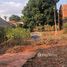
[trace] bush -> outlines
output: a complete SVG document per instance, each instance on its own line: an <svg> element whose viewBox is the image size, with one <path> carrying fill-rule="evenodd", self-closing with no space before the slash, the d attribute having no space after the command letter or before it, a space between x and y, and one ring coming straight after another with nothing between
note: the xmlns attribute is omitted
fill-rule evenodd
<svg viewBox="0 0 67 67"><path fill-rule="evenodd" d="M64 26L62 27L67 29L67 23L64 23L63 25Z"/></svg>
<svg viewBox="0 0 67 67"><path fill-rule="evenodd" d="M65 33L67 33L67 23L65 23L63 24L64 32Z"/></svg>
<svg viewBox="0 0 67 67"><path fill-rule="evenodd" d="M6 29L6 35L7 39L12 39L14 44L17 45L19 45L28 44L24 42L24 40L28 40L30 38L30 34L29 30L25 30L27 29L16 27L18 28L10 28Z"/></svg>
<svg viewBox="0 0 67 67"><path fill-rule="evenodd" d="M6 36L8 39L12 38L16 39L21 38L29 38L30 36L30 32L28 30L21 28L17 27L19 28L10 28L6 29Z"/></svg>
<svg viewBox="0 0 67 67"><path fill-rule="evenodd" d="M49 25L45 25L44 28L45 26L45 31L51 31L52 29L53 28Z"/></svg>
<svg viewBox="0 0 67 67"><path fill-rule="evenodd" d="M4 52L10 48L12 48L16 46L21 46L19 45L23 46L21 45L27 45L25 46L33 44L32 43L30 40L30 32L27 30L23 28L9 28L3 29L5 28L0 28L0 43L1 41L0 48L0 54L6 53ZM5 39L5 38L7 38L6 42Z"/></svg>

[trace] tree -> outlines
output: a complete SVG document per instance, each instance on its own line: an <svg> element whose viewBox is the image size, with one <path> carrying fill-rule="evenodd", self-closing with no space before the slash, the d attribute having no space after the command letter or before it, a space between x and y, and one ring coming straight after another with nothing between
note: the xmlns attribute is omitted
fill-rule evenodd
<svg viewBox="0 0 67 67"><path fill-rule="evenodd" d="M7 16L4 16L4 19L7 20Z"/></svg>
<svg viewBox="0 0 67 67"><path fill-rule="evenodd" d="M51 0L29 0L27 6L26 5L22 11L23 15L24 18L22 18L27 25L30 24L32 25L31 21L32 22L33 20L34 24L35 25L42 25L42 26L46 24L48 24L53 25L54 23L54 6L53 1L56 3L60 0L53 0L54 1ZM26 18L27 18L27 19L26 20Z"/></svg>
<svg viewBox="0 0 67 67"><path fill-rule="evenodd" d="M13 20L17 22L18 21L20 21L20 17L16 15L11 15L9 18L10 22L11 21Z"/></svg>
<svg viewBox="0 0 67 67"><path fill-rule="evenodd" d="M54 4L54 5L60 0L52 0L52 4Z"/></svg>

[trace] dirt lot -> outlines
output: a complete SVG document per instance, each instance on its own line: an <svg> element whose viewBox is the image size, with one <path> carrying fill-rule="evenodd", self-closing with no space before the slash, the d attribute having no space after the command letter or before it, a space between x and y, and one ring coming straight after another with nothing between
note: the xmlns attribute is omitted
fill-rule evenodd
<svg viewBox="0 0 67 67"><path fill-rule="evenodd" d="M12 59L9 60L9 58L12 58L13 59L15 57L16 58L17 56L19 56L18 59L20 60L18 61L17 59L15 59L15 62L11 62L10 64L12 64L12 63L16 63L16 64L13 66L12 67L14 67L14 66L17 67L18 66L18 67L21 67L21 66L23 67L67 67L67 34L63 34L63 31L59 31L58 33L55 34L55 32L47 32L45 33L45 32L42 32L40 33L41 34L41 37L40 37L39 41L36 42L36 41L34 41L35 43L33 43L33 45L30 46L26 46L25 47L23 46L21 47L21 46L14 47L13 49L10 49L6 51L6 54L8 53L9 54L8 57L6 57L7 55L3 55L3 57L1 55L0 58L4 58L0 60L0 61L6 58L5 57L7 58L6 60L7 61L7 59L8 59L9 61L8 62ZM27 62L24 63L24 66L22 66L22 63L21 63L22 61L20 61L22 59L23 60L24 57L26 52L26 53L27 56L30 55L30 52L32 52L32 56L33 56L33 51L34 53L37 52L36 56L33 58L28 60ZM20 61L21 64L19 65L19 61ZM16 63L16 61L18 61L18 63ZM1 67L4 67L4 66L1 66ZM14 55L12 55L13 53ZM23 55L23 57L21 55ZM30 61L29 63L28 61ZM5 67L7 67L6 65ZM20 53L18 54L18 53ZM21 54L19 55L19 54ZM8 58L8 57L10 57ZM18 64L16 65L16 64ZM10 66L11 67L11 65ZM16 54L17 54L17 55ZM23 54L24 54L24 55ZM14 55L15 55L15 56ZM20 56L21 56L21 57ZM12 57L13 57L13 58ZM28 59L28 58L27 58ZM19 66L18 65L19 65ZM20 66L21 65L21 66ZM9 66L8 67L9 67Z"/></svg>
<svg viewBox="0 0 67 67"><path fill-rule="evenodd" d="M39 46L36 46L38 48L39 52L37 53L37 56L35 58L32 59L32 61L30 63L28 62L23 67L67 67L67 34L63 34L62 31L61 32L58 32L58 34L54 35L54 33L52 32L51 35L50 35L47 33L48 35L45 34L44 32L43 34L45 34L43 37L43 39L44 41L41 42L43 45L41 45L39 44ZM45 40L47 40L45 41ZM38 43L37 44L38 45ZM31 65L30 64L31 63ZM46 36L45 36L46 35Z"/></svg>

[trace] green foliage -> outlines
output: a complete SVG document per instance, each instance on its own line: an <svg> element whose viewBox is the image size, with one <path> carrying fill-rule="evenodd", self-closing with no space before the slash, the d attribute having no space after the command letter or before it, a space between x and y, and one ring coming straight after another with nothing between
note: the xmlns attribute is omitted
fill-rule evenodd
<svg viewBox="0 0 67 67"><path fill-rule="evenodd" d="M54 5L51 0L29 0L27 6L26 5L22 12L23 14L22 20L25 22L25 26L30 27L26 25L31 24L31 27L33 25L31 21L35 22L34 23L34 25L38 26L39 25L45 26L43 25L48 24L53 25L54 23L54 19L53 21L54 17ZM55 0L56 4L59 0Z"/></svg>
<svg viewBox="0 0 67 67"><path fill-rule="evenodd" d="M52 4L56 4L59 0L52 0L52 2L51 0Z"/></svg>
<svg viewBox="0 0 67 67"><path fill-rule="evenodd" d="M63 28L67 28L67 23L64 23L63 26Z"/></svg>
<svg viewBox="0 0 67 67"><path fill-rule="evenodd" d="M17 39L20 38L20 39L23 38L29 38L30 36L30 32L28 30L21 28L8 28L6 31L6 35L8 39L13 38Z"/></svg>
<svg viewBox="0 0 67 67"><path fill-rule="evenodd" d="M14 20L15 21L20 21L20 17L16 15L11 15L9 18L10 21Z"/></svg>
<svg viewBox="0 0 67 67"><path fill-rule="evenodd" d="M63 24L64 32L65 33L67 33L67 23L65 23Z"/></svg>
<svg viewBox="0 0 67 67"><path fill-rule="evenodd" d="M5 32L4 28L1 28L0 26L0 44L3 40L4 42L5 36Z"/></svg>

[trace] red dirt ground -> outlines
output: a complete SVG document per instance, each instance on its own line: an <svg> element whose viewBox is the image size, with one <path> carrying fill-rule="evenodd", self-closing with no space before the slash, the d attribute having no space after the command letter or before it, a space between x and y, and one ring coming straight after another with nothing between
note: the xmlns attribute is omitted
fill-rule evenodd
<svg viewBox="0 0 67 67"><path fill-rule="evenodd" d="M44 41L41 42L42 44L43 45L38 45L40 42L39 43L34 43L37 45L28 46L23 47L25 46L20 47L22 46L18 46L12 49L7 50L6 52L7 53L1 56L0 57L0 67L20 67L24 64L25 64L28 59L33 57L39 50L40 53L42 49L42 53L43 52L46 54L51 53L52 54L56 54L59 56L55 57L45 57L44 56L45 60L44 58L45 62L43 62L43 61L40 57L37 61L36 58L37 60L37 56L34 60L36 62L40 62L38 61L40 58L40 61L42 61L41 65L42 63L45 63L45 66L48 67L67 67L67 63L66 65L67 59L67 39L66 38L62 39L64 38L58 39L58 37L60 37L62 35L63 31L58 32L55 36L55 33L53 32L50 33L50 35L49 34L48 32L46 33L48 34L48 35L45 34L43 31L42 35L43 34L41 38L44 38L41 40L43 40L47 39L48 41L48 36L52 36L57 39L52 40L52 38L47 44L45 43L46 44L43 43ZM39 65L39 64L35 63L38 65ZM63 34L66 35L67 35L67 34ZM48 58L47 59L46 61L46 58ZM28 65L27 67L29 67ZM36 67L35 65L34 67ZM44 67L43 65L42 67Z"/></svg>

